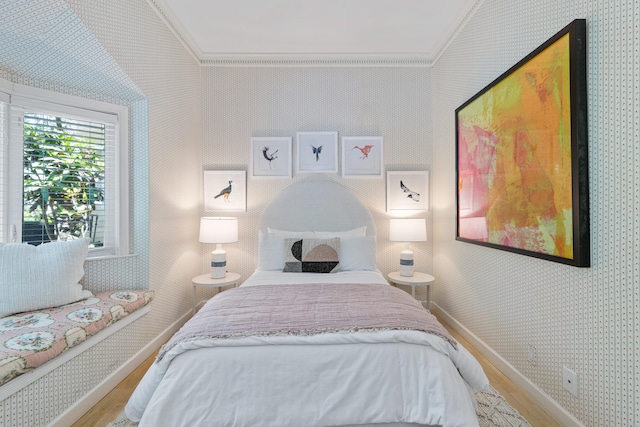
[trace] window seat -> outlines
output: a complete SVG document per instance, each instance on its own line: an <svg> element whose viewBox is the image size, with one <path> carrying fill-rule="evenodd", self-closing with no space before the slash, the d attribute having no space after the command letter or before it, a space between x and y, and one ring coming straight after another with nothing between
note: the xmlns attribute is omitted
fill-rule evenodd
<svg viewBox="0 0 640 427"><path fill-rule="evenodd" d="M153 291L145 290L124 290L101 292L92 297L63 306L20 313L0 319L0 401L20 389L44 375L148 312L148 305L154 297Z"/></svg>

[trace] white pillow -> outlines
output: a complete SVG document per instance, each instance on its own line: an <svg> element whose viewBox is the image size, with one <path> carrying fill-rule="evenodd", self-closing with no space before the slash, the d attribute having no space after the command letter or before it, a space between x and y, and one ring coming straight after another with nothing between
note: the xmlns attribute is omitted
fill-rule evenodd
<svg viewBox="0 0 640 427"><path fill-rule="evenodd" d="M366 232L366 225L365 226L345 231L295 231L284 230L267 227L267 233L263 233L260 229L258 235L259 239L258 258L258 263L257 270L264 271L282 271L284 267L284 242L286 238L299 238L303 239L316 238L321 238L326 239L334 237L344 238L351 237L364 237ZM375 239L373 239L374 246L373 264L375 267ZM368 257L368 255L363 254L363 257ZM367 267L372 264L366 263ZM351 260L348 265L352 265Z"/></svg>
<svg viewBox="0 0 640 427"><path fill-rule="evenodd" d="M259 232L258 265L256 270L267 271L281 271L284 266L284 256L283 252L285 235L277 233L264 233L260 230Z"/></svg>
<svg viewBox="0 0 640 427"><path fill-rule="evenodd" d="M310 239L316 236L312 231L299 231L279 230L276 228L267 227L267 234L276 234L284 239Z"/></svg>
<svg viewBox="0 0 640 427"><path fill-rule="evenodd" d="M63 305L83 299L91 295L89 291L83 292L82 287L79 283L84 274L83 265L88 253L89 239L79 239L67 241L45 243L37 246L22 243L4 244L0 243L0 308L0 318L16 313Z"/></svg>
<svg viewBox="0 0 640 427"><path fill-rule="evenodd" d="M364 227L359 227L351 230L341 231L315 231L315 237L322 239L327 239L335 237L341 238L348 237L358 237L366 235L366 226L362 226Z"/></svg>
<svg viewBox="0 0 640 427"><path fill-rule="evenodd" d="M366 226L362 226L354 229L343 231L294 231L284 230L267 227L267 232L284 235L287 238L312 238L327 239L335 237L341 238L342 237L350 237L365 236L366 232Z"/></svg>
<svg viewBox="0 0 640 427"><path fill-rule="evenodd" d="M340 262L339 265L340 271L374 271L377 269L376 262L376 241L375 236L365 236L361 237L345 237L340 239L339 258Z"/></svg>

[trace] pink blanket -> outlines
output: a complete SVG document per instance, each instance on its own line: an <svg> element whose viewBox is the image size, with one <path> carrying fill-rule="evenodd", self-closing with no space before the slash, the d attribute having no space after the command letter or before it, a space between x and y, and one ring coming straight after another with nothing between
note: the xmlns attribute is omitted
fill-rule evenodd
<svg viewBox="0 0 640 427"><path fill-rule="evenodd" d="M162 347L157 359L161 360L168 351L181 342L207 338L224 338L271 335L309 335L340 332L387 330L416 330L437 335L448 341L455 348L457 343L432 314L423 308L419 302L402 290L386 285L374 284L315 284L311 285L270 285L234 288L215 296Z"/></svg>

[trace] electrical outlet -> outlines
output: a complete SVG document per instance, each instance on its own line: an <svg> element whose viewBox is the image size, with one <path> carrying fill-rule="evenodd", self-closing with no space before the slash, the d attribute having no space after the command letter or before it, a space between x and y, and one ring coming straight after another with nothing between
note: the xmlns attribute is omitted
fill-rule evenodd
<svg viewBox="0 0 640 427"><path fill-rule="evenodd" d="M530 364L536 366L537 364L537 348L533 345L529 344L528 348L527 359Z"/></svg>
<svg viewBox="0 0 640 427"><path fill-rule="evenodd" d="M563 384L564 388L568 390L572 394L576 397L578 397L579 391L579 378L577 374L565 366L563 368Z"/></svg>

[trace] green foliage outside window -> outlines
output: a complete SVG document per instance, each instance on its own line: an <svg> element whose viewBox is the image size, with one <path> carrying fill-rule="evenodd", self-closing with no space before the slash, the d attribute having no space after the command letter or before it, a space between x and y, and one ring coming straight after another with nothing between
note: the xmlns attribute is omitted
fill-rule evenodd
<svg viewBox="0 0 640 427"><path fill-rule="evenodd" d="M104 139L105 125L37 114L24 114L24 174L23 178L24 210L23 225L28 222L38 222L46 232L47 240L54 241L85 237L91 237L95 246L102 246L101 242L95 240L96 205L104 201Z"/></svg>

